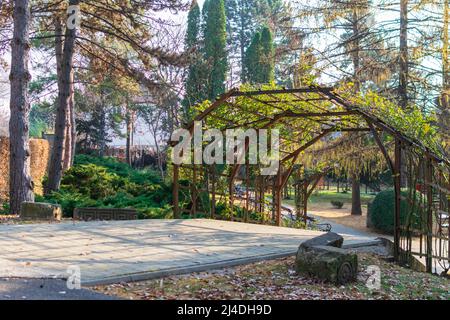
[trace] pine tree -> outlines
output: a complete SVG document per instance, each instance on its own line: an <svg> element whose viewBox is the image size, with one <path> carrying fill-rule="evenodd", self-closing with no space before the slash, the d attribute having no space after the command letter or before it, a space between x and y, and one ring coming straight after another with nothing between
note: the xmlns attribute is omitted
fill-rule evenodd
<svg viewBox="0 0 450 320"><path fill-rule="evenodd" d="M245 61L245 52L251 43L252 37L256 30L258 25L257 6L258 1L254 0L224 0L225 6L227 22L227 38L230 64L233 64L237 66L239 78L242 83L246 82L246 75L244 59Z"/></svg>
<svg viewBox="0 0 450 320"><path fill-rule="evenodd" d="M30 9L30 2L27 0L15 1L13 17L13 38L11 42L11 64L10 81L11 85L9 133L10 141L10 206L12 214L20 214L21 202L28 201L34 201L33 184L30 174L29 124L29 112L30 108L28 92L28 85L31 77L28 68L30 44L29 45Z"/></svg>
<svg viewBox="0 0 450 320"><path fill-rule="evenodd" d="M204 61L202 56L200 34L201 36L201 17L200 8L196 0L194 0L188 15L188 23L186 37L185 41L186 51L191 52L192 55L191 62L188 69L188 75L185 84L186 95L183 101L184 113L183 117L186 122L190 117L190 107L206 99L205 92L205 86Z"/></svg>
<svg viewBox="0 0 450 320"><path fill-rule="evenodd" d="M206 13L206 21L204 35L205 49L205 58L209 68L207 95L208 99L213 100L225 91L225 85L227 66L226 39L226 20L224 4L223 0L210 0L207 2Z"/></svg>

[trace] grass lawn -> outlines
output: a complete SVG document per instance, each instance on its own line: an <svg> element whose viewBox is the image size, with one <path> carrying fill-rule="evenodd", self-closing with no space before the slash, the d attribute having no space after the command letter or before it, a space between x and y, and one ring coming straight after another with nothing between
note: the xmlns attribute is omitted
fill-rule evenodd
<svg viewBox="0 0 450 320"><path fill-rule="evenodd" d="M429 274L415 272L385 261L379 256L372 253L359 253L359 273L357 282L343 286L338 286L318 280L297 275L294 269L295 258L291 257L270 261L266 261L248 265L224 269L213 272L206 272L177 276L172 276L161 279L139 282L95 287L93 290L127 299L248 299L252 300L271 299L315 300L320 299L409 299L433 299L450 300L450 280ZM366 285L368 275L365 271L369 265L379 266L381 270L381 289L371 291Z"/></svg>
<svg viewBox="0 0 450 320"><path fill-rule="evenodd" d="M315 204L325 203L329 204L333 201L341 201L344 203L351 204L352 200L352 196L351 192L344 193L340 192L338 193L335 191L320 190L313 193L309 199L308 203ZM361 199L362 205L366 205L370 202L375 198L376 194L372 193L361 193ZM295 206L294 199L290 199L286 200L282 201L293 206Z"/></svg>

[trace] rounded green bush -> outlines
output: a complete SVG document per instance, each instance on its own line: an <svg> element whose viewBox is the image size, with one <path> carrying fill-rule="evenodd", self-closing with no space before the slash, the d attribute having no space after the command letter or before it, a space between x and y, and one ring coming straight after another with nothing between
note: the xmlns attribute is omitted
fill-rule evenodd
<svg viewBox="0 0 450 320"><path fill-rule="evenodd" d="M379 192L369 207L369 216L374 228L380 231L392 234L394 233L395 200L395 193L393 189L390 189ZM402 190L401 193L402 196L400 218L402 224L405 224L408 217L408 213L412 212L411 217L411 227L418 229L420 225L420 210L417 204L421 198L420 193L416 192L416 205L408 204L406 200L404 200L409 194L408 190Z"/></svg>

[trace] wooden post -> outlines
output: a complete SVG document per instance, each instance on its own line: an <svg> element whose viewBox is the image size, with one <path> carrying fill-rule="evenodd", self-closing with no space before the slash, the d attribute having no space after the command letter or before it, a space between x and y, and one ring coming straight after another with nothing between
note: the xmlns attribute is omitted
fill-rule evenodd
<svg viewBox="0 0 450 320"><path fill-rule="evenodd" d="M177 165L173 165L173 214L175 219L179 219L180 218L179 201L179 166Z"/></svg>
<svg viewBox="0 0 450 320"><path fill-rule="evenodd" d="M400 244L400 221L401 199L401 172L402 158L401 160L402 150L401 141L396 136L395 141L395 154L394 173L393 171L394 177L395 206L394 229L394 257L395 261L399 262Z"/></svg>

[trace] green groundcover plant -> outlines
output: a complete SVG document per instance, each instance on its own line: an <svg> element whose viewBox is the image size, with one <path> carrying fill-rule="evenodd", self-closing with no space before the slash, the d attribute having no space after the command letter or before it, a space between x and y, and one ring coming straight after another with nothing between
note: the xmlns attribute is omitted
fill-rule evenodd
<svg viewBox="0 0 450 320"><path fill-rule="evenodd" d="M62 180L60 190L44 197L38 197L37 201L44 201L61 205L65 217L72 217L74 209L80 207L125 208L134 208L138 211L140 219L161 218L169 218L172 214L172 186L161 179L159 172L149 169L137 170L113 158L105 157L96 157L84 155L80 155L75 158L74 166L65 173Z"/></svg>

